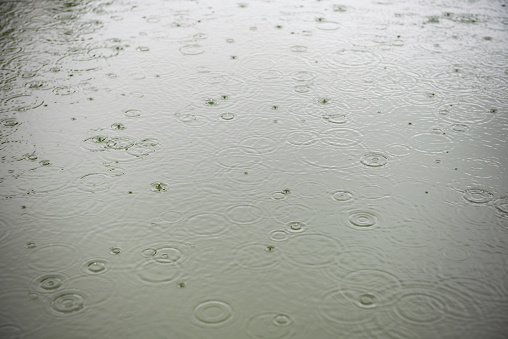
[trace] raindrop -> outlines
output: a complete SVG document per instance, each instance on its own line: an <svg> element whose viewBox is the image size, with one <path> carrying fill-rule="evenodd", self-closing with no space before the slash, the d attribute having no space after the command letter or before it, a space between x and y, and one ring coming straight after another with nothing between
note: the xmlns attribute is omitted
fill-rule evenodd
<svg viewBox="0 0 508 339"><path fill-rule="evenodd" d="M82 265L82 271L88 274L93 274L93 275L106 273L109 269L109 262L103 259L92 259L85 261Z"/></svg>
<svg viewBox="0 0 508 339"><path fill-rule="evenodd" d="M233 113L222 113L220 116L221 119L226 121L230 121L234 119L235 118L235 114Z"/></svg>
<svg viewBox="0 0 508 339"><path fill-rule="evenodd" d="M127 109L129 110L125 110L124 113L125 116L128 117L132 118L133 117L137 117L141 116L141 111L137 109Z"/></svg>
<svg viewBox="0 0 508 339"><path fill-rule="evenodd" d="M67 285L66 282L68 277L60 273L52 273L50 274L44 274L35 278L31 283L32 288L37 292L42 293L53 293L63 289Z"/></svg>
<svg viewBox="0 0 508 339"><path fill-rule="evenodd" d="M285 228L288 231L292 233L301 233L306 231L307 229L308 228L306 223L298 221L291 221L293 222L286 223Z"/></svg>
<svg viewBox="0 0 508 339"><path fill-rule="evenodd" d="M368 210L357 210L349 212L348 222L350 226L354 228L361 229L371 229L378 225L378 221L379 217L375 212Z"/></svg>
<svg viewBox="0 0 508 339"><path fill-rule="evenodd" d="M169 185L165 183L161 182L154 182L150 184L150 191L159 193L161 192L165 192L169 190Z"/></svg>
<svg viewBox="0 0 508 339"><path fill-rule="evenodd" d="M258 314L249 319L247 323L247 331L251 337L261 339L283 339L292 337L295 331L295 323L291 315L285 313L269 312Z"/></svg>
<svg viewBox="0 0 508 339"><path fill-rule="evenodd" d="M82 311L85 306L85 297L81 294L77 292L65 292L57 295L51 301L51 305L52 309L60 314L66 315L67 314L74 314Z"/></svg>
<svg viewBox="0 0 508 339"><path fill-rule="evenodd" d="M148 261L140 264L137 268L137 275L139 279L143 282L153 284L164 284L172 282L178 279L181 275L181 271L180 267L176 264L168 264L162 265L154 261Z"/></svg>
<svg viewBox="0 0 508 339"><path fill-rule="evenodd" d="M286 231L282 230L274 230L270 232L268 236L270 240L277 241L284 241L288 239L288 234Z"/></svg>
<svg viewBox="0 0 508 339"><path fill-rule="evenodd" d="M469 188L465 190L464 189L463 198L466 200L470 202L480 204L487 203L494 199L494 194L484 189L478 188Z"/></svg>
<svg viewBox="0 0 508 339"><path fill-rule="evenodd" d="M381 153L371 152L364 154L360 160L361 163L369 167L380 167L386 165L388 161L387 157Z"/></svg>
<svg viewBox="0 0 508 339"><path fill-rule="evenodd" d="M194 308L193 313L194 318L199 324L209 326L221 326L225 324L229 320L232 318L232 313L233 311L231 307L228 303L218 300L209 300L199 304Z"/></svg>
<svg viewBox="0 0 508 339"><path fill-rule="evenodd" d="M415 135L410 138L413 148L419 151L433 153L443 153L449 151L453 148L454 144L452 140L448 137L444 135L440 134L430 133L424 133Z"/></svg>
<svg viewBox="0 0 508 339"><path fill-rule="evenodd" d="M327 121L327 122L335 124L342 124L347 123L348 119L346 114L326 114L321 117Z"/></svg>
<svg viewBox="0 0 508 339"><path fill-rule="evenodd" d="M77 249L72 245L60 243L54 243L46 245L40 246L29 252L29 267L41 271L61 271L73 265L78 257L79 257Z"/></svg>
<svg viewBox="0 0 508 339"><path fill-rule="evenodd" d="M350 191L346 190L337 190L332 192L331 191L331 195L332 199L338 202L343 202L352 201L354 198L354 193Z"/></svg>

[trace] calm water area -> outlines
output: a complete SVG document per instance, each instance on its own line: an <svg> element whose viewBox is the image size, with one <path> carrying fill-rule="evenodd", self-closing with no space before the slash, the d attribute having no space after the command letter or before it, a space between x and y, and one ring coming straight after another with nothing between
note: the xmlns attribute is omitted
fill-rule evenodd
<svg viewBox="0 0 508 339"><path fill-rule="evenodd" d="M508 338L508 4L505 0L120 0L0 0L0 338L286 339L380 338L385 339L489 339Z"/></svg>

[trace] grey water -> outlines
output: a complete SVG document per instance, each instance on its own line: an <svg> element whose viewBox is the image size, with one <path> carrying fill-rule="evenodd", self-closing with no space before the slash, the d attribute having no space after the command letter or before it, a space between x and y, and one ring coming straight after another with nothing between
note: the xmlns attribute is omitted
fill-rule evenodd
<svg viewBox="0 0 508 339"><path fill-rule="evenodd" d="M0 9L0 338L168 338L185 339L380 338L397 339L454 338L487 339L506 338L508 327L508 3L503 0L251 0L237 1L201 0L1 0Z"/></svg>

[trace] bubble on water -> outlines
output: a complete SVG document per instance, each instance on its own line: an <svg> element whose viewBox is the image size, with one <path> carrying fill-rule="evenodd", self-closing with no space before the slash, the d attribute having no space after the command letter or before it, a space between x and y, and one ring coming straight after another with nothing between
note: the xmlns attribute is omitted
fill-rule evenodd
<svg viewBox="0 0 508 339"><path fill-rule="evenodd" d="M467 201L471 202L472 203L482 204L487 203L493 200L495 195L487 190L480 188L469 188L463 191L463 198Z"/></svg>
<svg viewBox="0 0 508 339"><path fill-rule="evenodd" d="M102 173L90 173L79 177L76 181L77 187L81 190L93 193L109 190L112 185L112 177Z"/></svg>
<svg viewBox="0 0 508 339"><path fill-rule="evenodd" d="M233 250L235 261L241 268L256 270L265 270L274 267L279 263L280 257L276 247L272 245L268 245L264 243L254 242L246 243L240 245Z"/></svg>
<svg viewBox="0 0 508 339"><path fill-rule="evenodd" d="M200 236L217 236L222 234L228 231L230 224L226 219L224 215L216 213L210 212L208 213L205 212L201 213L195 214L189 217L185 220L186 228L190 233Z"/></svg>
<svg viewBox="0 0 508 339"><path fill-rule="evenodd" d="M337 30L340 26L341 25L337 22L333 21L320 20L316 22L316 28L320 29L321 30Z"/></svg>
<svg viewBox="0 0 508 339"><path fill-rule="evenodd" d="M169 185L165 183L161 182L154 182L150 184L150 191L159 193L161 192L165 192L169 190Z"/></svg>
<svg viewBox="0 0 508 339"><path fill-rule="evenodd" d="M326 130L321 133L321 140L325 143L329 145L340 147L348 147L356 145L363 141L363 134L355 129L336 128Z"/></svg>
<svg viewBox="0 0 508 339"><path fill-rule="evenodd" d="M109 271L109 263L107 260L101 259L89 259L82 264L81 268L84 273L94 275L101 274L105 273Z"/></svg>
<svg viewBox="0 0 508 339"><path fill-rule="evenodd" d="M340 254L343 249L343 245L335 239L329 236L322 234L302 233L292 237L286 245L284 242L283 254L287 260L297 265L307 267L316 267L327 266L333 263Z"/></svg>
<svg viewBox="0 0 508 339"><path fill-rule="evenodd" d="M55 296L51 301L51 309L61 315L66 315L75 314L80 312L84 310L85 304L85 297L83 293L77 292L66 291Z"/></svg>
<svg viewBox="0 0 508 339"><path fill-rule="evenodd" d="M443 153L451 150L454 146L453 140L445 135L432 133L420 133L422 134L417 134L411 137L410 140L413 148L419 151L431 153Z"/></svg>
<svg viewBox="0 0 508 339"><path fill-rule="evenodd" d="M354 192L347 190L336 190L331 192L331 197L334 201L341 202L351 202L353 199L354 201L355 196Z"/></svg>
<svg viewBox="0 0 508 339"><path fill-rule="evenodd" d="M228 321L232 319L233 314L233 310L231 306L226 302L219 300L207 300L196 305L193 310L193 317L196 322L200 325L209 326L222 326L229 322Z"/></svg>
<svg viewBox="0 0 508 339"><path fill-rule="evenodd" d="M379 217L377 213L373 211L369 210L357 210L349 212L348 222L351 227L358 229L371 229L378 226Z"/></svg>
<svg viewBox="0 0 508 339"><path fill-rule="evenodd" d="M298 45L294 45L289 48L291 52L300 53L308 52L306 51L308 50L307 46Z"/></svg>
<svg viewBox="0 0 508 339"><path fill-rule="evenodd" d="M141 110L135 109L127 109L129 110L125 110L124 113L125 116L130 118L134 117L138 117L141 116Z"/></svg>
<svg viewBox="0 0 508 339"><path fill-rule="evenodd" d="M79 256L79 253L76 247L72 245L63 243L52 243L45 245L39 246L33 249L28 255L29 260L27 265L32 269L40 271L61 271L73 265Z"/></svg>
<svg viewBox="0 0 508 339"><path fill-rule="evenodd" d="M309 71L299 71L291 73L290 77L294 80L299 81L311 81L317 77L317 75L315 72Z"/></svg>
<svg viewBox="0 0 508 339"><path fill-rule="evenodd" d="M300 233L305 232L308 228L307 224L303 222L297 221L292 221L287 223L286 223L284 227L288 232L295 233Z"/></svg>
<svg viewBox="0 0 508 339"><path fill-rule="evenodd" d="M296 325L292 316L286 313L270 312L265 312L257 314L249 319L247 323L247 332L251 337L261 339L280 339L289 338L294 335Z"/></svg>
<svg viewBox="0 0 508 339"><path fill-rule="evenodd" d="M388 163L388 159L384 154L375 152L368 152L361 157L360 162L366 166L371 167L380 167L385 165Z"/></svg>
<svg viewBox="0 0 508 339"><path fill-rule="evenodd" d="M227 208L226 213L227 217L235 224L250 224L257 223L265 217L266 213L261 207L255 205L249 204L240 204Z"/></svg>
<svg viewBox="0 0 508 339"><path fill-rule="evenodd" d="M270 232L269 231L268 237L270 240L277 241L284 241L288 239L289 237L288 233L286 231L282 230L274 230Z"/></svg>
<svg viewBox="0 0 508 339"><path fill-rule="evenodd" d="M44 274L37 277L32 281L30 285L33 290L39 293L54 293L58 291L62 290L68 285L67 283L68 277L61 273L52 273L48 274Z"/></svg>
<svg viewBox="0 0 508 339"><path fill-rule="evenodd" d="M297 131L292 132L287 135L286 140L289 143L296 146L306 146L316 144L319 140L319 139L316 133L308 131L301 130L297 130Z"/></svg>

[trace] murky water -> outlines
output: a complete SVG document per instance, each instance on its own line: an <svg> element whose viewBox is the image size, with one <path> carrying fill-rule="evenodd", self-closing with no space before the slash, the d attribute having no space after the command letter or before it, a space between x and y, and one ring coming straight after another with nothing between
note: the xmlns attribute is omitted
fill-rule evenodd
<svg viewBox="0 0 508 339"><path fill-rule="evenodd" d="M447 338L505 338L508 331L508 103L508 14L504 0L242 1L40 1L1 1L0 212L0 338Z"/></svg>

